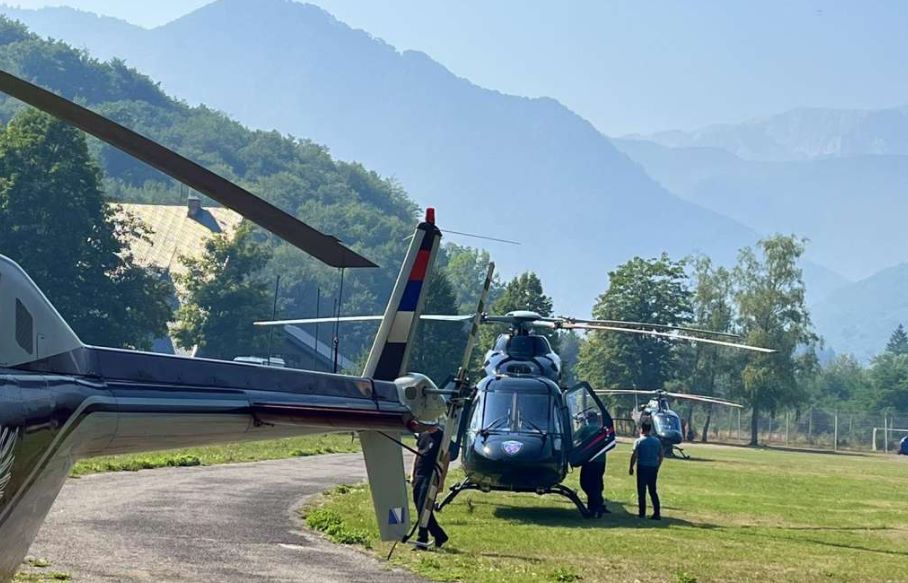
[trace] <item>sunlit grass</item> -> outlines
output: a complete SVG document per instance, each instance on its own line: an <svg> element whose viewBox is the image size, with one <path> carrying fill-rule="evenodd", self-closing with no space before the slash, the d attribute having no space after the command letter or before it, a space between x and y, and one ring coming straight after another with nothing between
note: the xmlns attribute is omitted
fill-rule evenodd
<svg viewBox="0 0 908 583"><path fill-rule="evenodd" d="M325 434L281 439L190 448L148 453L101 457L84 460L77 463L70 474L74 476L113 471L132 471L162 467L210 465L268 460L333 453L360 452L359 441L348 434Z"/></svg>
<svg viewBox="0 0 908 583"><path fill-rule="evenodd" d="M433 579L487 582L570 581L659 582L754 581L908 581L908 459L892 456L815 454L714 446L691 446L694 461L668 460L659 477L665 519L660 523L636 518L634 479L627 475L629 445L623 444L610 454L606 493L612 513L602 520L583 520L569 502L553 496L464 493L438 517L452 538L444 552L418 553L399 545L392 561ZM367 533L367 543L379 556L386 556L390 547L379 542L367 488L357 487L334 492L320 502L320 513L329 513L336 533ZM576 472L569 477L568 484L577 488Z"/></svg>

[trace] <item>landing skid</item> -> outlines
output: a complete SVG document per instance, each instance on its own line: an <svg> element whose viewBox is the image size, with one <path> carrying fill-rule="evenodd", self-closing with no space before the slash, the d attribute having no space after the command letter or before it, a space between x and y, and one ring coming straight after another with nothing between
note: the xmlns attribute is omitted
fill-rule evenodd
<svg viewBox="0 0 908 583"><path fill-rule="evenodd" d="M689 455L684 451L684 449L676 445L666 444L664 448L664 453L665 457L679 457L683 459L687 460L691 459Z"/></svg>
<svg viewBox="0 0 908 583"><path fill-rule="evenodd" d="M447 495L441 502L436 504L435 511L440 511L455 499L459 493L469 490L476 490L484 492L494 491L511 492L528 492L535 493L539 495L552 494L556 494L566 497L574 503L581 515L585 518L590 518L592 515L586 506L581 500L575 491L561 484L557 484L553 486L537 490L513 490L508 488L496 487L482 487L475 483L467 480L452 485Z"/></svg>

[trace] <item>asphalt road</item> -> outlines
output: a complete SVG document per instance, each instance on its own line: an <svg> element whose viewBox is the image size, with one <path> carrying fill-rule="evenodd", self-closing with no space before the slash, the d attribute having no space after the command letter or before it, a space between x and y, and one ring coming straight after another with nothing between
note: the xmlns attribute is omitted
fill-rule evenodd
<svg viewBox="0 0 908 583"><path fill-rule="evenodd" d="M50 560L52 570L70 573L74 582L231 582L269 581L292 582L418 582L419 578L386 565L354 549L332 544L304 529L296 511L309 497L341 483L364 481L365 473L360 454L339 454L246 464L185 468L173 468L93 475L68 481L30 551L30 555Z"/></svg>

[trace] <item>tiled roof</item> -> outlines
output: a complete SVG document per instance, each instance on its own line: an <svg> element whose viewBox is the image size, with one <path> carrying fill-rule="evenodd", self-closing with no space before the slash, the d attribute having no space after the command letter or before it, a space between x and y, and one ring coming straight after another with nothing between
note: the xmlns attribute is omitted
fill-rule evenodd
<svg viewBox="0 0 908 583"><path fill-rule="evenodd" d="M123 211L139 219L151 228L152 232L148 236L148 240L136 239L130 242L130 248L137 262L142 265L162 267L174 275L185 274L185 269L179 260L179 256L199 257L204 253L206 240L218 233L233 234L242 220L242 216L229 209L223 208L203 208L193 217L189 216L187 205L164 205L119 203Z"/></svg>

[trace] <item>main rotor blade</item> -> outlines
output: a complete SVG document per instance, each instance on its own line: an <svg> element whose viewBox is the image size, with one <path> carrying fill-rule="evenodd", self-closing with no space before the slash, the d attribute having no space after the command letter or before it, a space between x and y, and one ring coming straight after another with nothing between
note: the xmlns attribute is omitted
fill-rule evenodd
<svg viewBox="0 0 908 583"><path fill-rule="evenodd" d="M52 115L117 148L215 200L330 266L342 268L378 267L374 263L341 244L336 238L322 233L240 187L194 162L127 128L68 100L0 69L0 90L40 110Z"/></svg>
<svg viewBox="0 0 908 583"><path fill-rule="evenodd" d="M664 394L674 399L680 399L704 402L739 408L743 408L743 405L721 399L699 395L666 392Z"/></svg>
<svg viewBox="0 0 908 583"><path fill-rule="evenodd" d="M603 325L578 323L566 321L561 324L561 328L570 329L601 330L621 332L665 338L675 340L698 342L736 348L763 353L772 353L776 352L775 350L747 345L688 335L650 330Z"/></svg>
<svg viewBox="0 0 908 583"><path fill-rule="evenodd" d="M352 316L291 319L272 321L260 321L254 322L254 325L259 326L303 325L312 324L347 322L381 321L384 317L380 315L369 315L365 316ZM455 322L462 322L470 320L473 316L469 315L421 315L419 319L424 320Z"/></svg>
<svg viewBox="0 0 908 583"><path fill-rule="evenodd" d="M659 391L647 390L635 390L613 389L598 389L593 392L598 394L619 395L625 394L642 395L654 395Z"/></svg>
<svg viewBox="0 0 908 583"><path fill-rule="evenodd" d="M732 333L715 331L691 327L670 325L618 320L589 320L566 317L558 318L546 318L546 320L554 322L571 322L575 323L603 325L621 327L627 327L648 328L658 330L688 332L694 334L699 334L730 338L741 338L740 335Z"/></svg>

